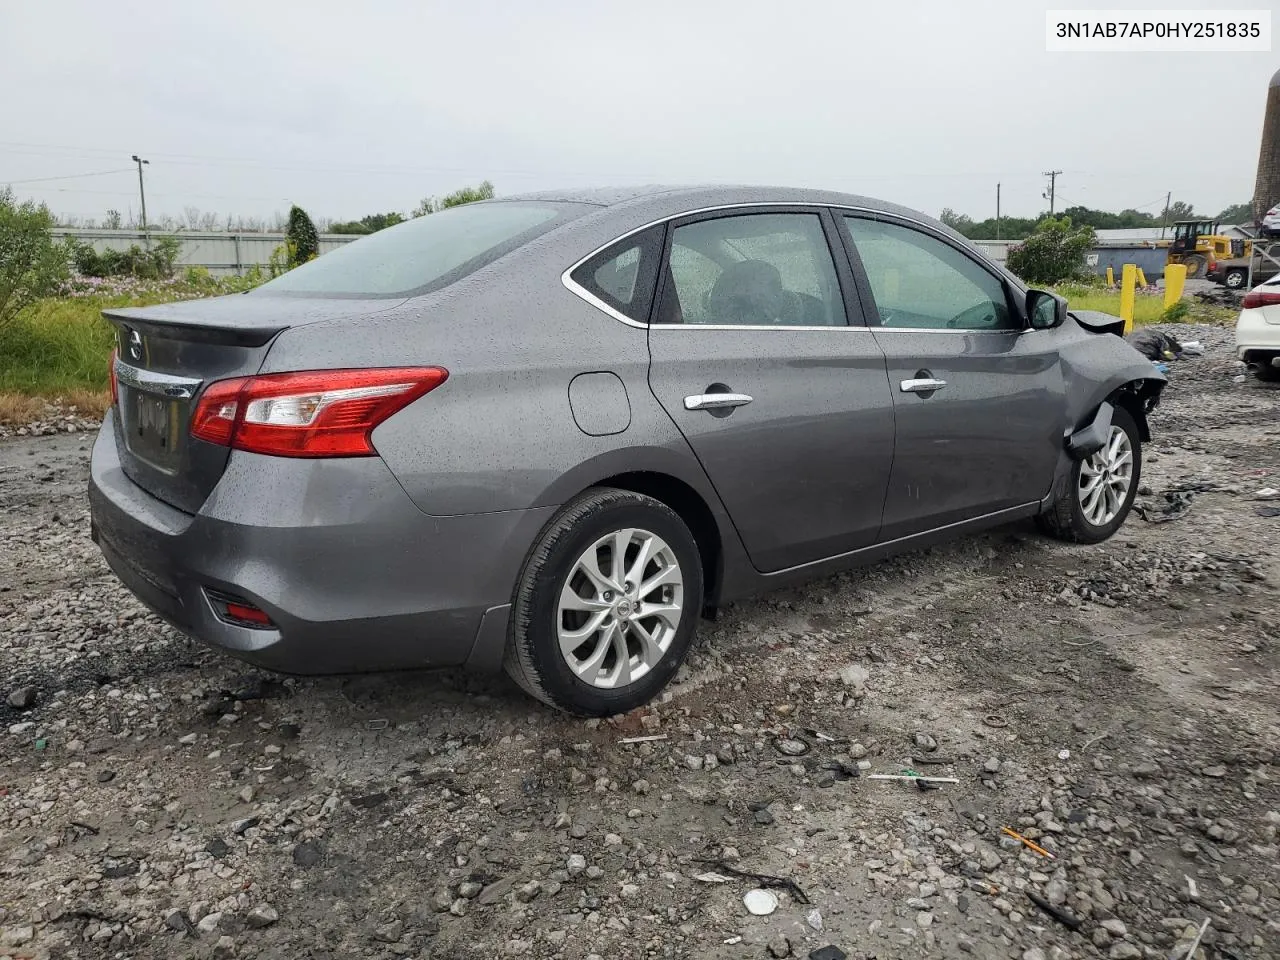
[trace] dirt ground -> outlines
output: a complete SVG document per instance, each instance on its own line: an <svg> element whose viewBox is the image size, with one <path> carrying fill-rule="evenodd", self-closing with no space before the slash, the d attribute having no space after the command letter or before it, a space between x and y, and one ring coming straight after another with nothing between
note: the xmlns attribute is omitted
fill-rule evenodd
<svg viewBox="0 0 1280 960"><path fill-rule="evenodd" d="M1176 335L1205 341L1208 355L1175 363L1143 466L1147 517L1159 520L1171 494L1191 507L1169 523L1133 518L1102 547L1067 547L1025 523L733 606L704 626L686 669L653 709L602 723L570 719L535 705L504 679L439 674L296 680L262 674L193 644L146 613L110 575L89 538L84 490L90 435L80 432L0 442L0 957L558 958L1000 958L1183 957L1206 919L1200 958L1280 958L1279 604L1280 501L1256 498L1280 483L1280 388L1238 379L1227 329L1178 327ZM772 915L749 915L742 897L759 883L741 872L787 879ZM915 784L869 779L906 770L958 780L922 793ZM1050 853L1049 859L1001 832L1007 826ZM1067 915L1063 924L1035 904L1031 893Z"/></svg>

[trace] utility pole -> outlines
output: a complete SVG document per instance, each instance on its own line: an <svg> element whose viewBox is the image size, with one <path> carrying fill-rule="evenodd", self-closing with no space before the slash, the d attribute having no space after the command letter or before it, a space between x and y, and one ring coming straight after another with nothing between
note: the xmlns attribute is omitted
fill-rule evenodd
<svg viewBox="0 0 1280 960"><path fill-rule="evenodd" d="M1001 184L997 182L996 203L997 208L996 212L996 240L1001 240Z"/></svg>
<svg viewBox="0 0 1280 960"><path fill-rule="evenodd" d="M1161 237L1163 240L1168 222L1168 214L1171 203L1171 191L1167 193L1165 208L1162 217L1162 224Z"/></svg>
<svg viewBox="0 0 1280 960"><path fill-rule="evenodd" d="M1046 171L1043 175L1049 177L1049 191L1045 196L1050 202L1050 216L1054 215L1055 205L1055 198L1056 176L1063 174L1061 170Z"/></svg>
<svg viewBox="0 0 1280 960"><path fill-rule="evenodd" d="M142 230L144 234L144 241L149 248L149 236L148 232L145 202L145 194L143 172L143 164L149 164L149 161L141 158L135 154L131 158L138 166L139 187L140 191Z"/></svg>

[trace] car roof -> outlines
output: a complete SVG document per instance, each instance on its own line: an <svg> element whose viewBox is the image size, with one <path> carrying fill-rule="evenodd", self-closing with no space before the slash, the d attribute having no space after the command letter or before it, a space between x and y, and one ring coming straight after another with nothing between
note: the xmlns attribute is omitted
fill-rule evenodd
<svg viewBox="0 0 1280 960"><path fill-rule="evenodd" d="M723 185L719 184L679 185L650 184L638 186L558 190L551 190L504 196L500 199L515 200L586 203L601 206L612 206L647 201L688 201L691 208L709 205L732 205L752 203L815 203L842 206L854 206L890 212L906 212L917 217L924 215L898 205L859 195L821 189L759 185Z"/></svg>
<svg viewBox="0 0 1280 960"><path fill-rule="evenodd" d="M938 220L911 208L864 196L829 190L781 186L708 184L696 185L673 185L651 184L630 187L554 190L503 196L500 200L557 202L591 204L631 218L637 214L654 221L678 216L685 212L725 206L772 204L814 204L854 208L895 215L920 222L970 245L970 241Z"/></svg>

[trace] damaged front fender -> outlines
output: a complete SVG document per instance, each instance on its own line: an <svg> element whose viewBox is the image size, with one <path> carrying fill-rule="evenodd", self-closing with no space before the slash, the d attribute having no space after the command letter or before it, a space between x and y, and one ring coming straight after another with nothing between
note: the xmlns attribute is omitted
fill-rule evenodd
<svg viewBox="0 0 1280 960"><path fill-rule="evenodd" d="M1066 447L1069 454L1073 460L1083 460L1091 456L1103 447L1110 433L1114 406L1108 402L1102 402L1091 422L1068 435Z"/></svg>
<svg viewBox="0 0 1280 960"><path fill-rule="evenodd" d="M1104 402L1127 409L1136 419L1143 442L1150 439L1146 416L1157 404L1167 379L1152 364L1120 336L1096 333L1104 326L1124 328L1121 320L1104 314L1089 312L1089 324L1077 313L1076 318L1082 328L1080 336L1063 345L1060 353L1068 408L1066 440L1092 424Z"/></svg>

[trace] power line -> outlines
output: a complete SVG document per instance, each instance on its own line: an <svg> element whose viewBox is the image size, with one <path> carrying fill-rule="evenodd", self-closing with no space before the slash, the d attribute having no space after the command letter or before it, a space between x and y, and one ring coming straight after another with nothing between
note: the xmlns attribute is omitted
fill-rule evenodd
<svg viewBox="0 0 1280 960"><path fill-rule="evenodd" d="M79 174L65 175L36 178L2 181L10 185L34 183L74 179L103 176L121 173L132 173L132 168L121 168L112 170L91 172Z"/></svg>
<svg viewBox="0 0 1280 960"><path fill-rule="evenodd" d="M283 163L256 158L200 155L149 151L149 156L167 166L246 166L265 169L327 173L347 173L362 175L370 173L401 173L405 175L418 175L426 173L458 173L537 177L553 176L590 177L598 174L586 171L552 170L534 170L511 168L486 168L480 164L469 166L423 166L407 164L349 164ZM1006 180L1030 179L1035 175L984 171L968 172L945 171L876 173L851 171L849 179L857 180L938 179L954 179L1002 177ZM94 154L113 155L121 151L94 148L33 144L0 140L0 148L36 148L30 151L5 149L0 152L41 154L40 150L90 151ZM651 173L640 174L628 172L620 175L627 178L641 180L654 178ZM620 176L616 171L609 171L610 178Z"/></svg>

